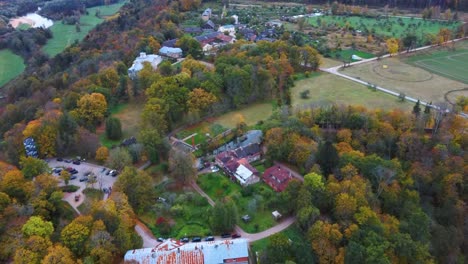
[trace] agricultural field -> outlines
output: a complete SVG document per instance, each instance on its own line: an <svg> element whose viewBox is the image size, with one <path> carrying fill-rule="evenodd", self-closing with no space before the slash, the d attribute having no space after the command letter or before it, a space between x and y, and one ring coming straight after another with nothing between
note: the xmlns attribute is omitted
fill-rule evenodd
<svg viewBox="0 0 468 264"><path fill-rule="evenodd" d="M292 105L296 108L311 106L329 106L334 104L353 105L361 105L369 108L376 109L376 108L388 110L398 108L406 111L412 109L412 104L405 102L400 102L396 97L380 92L370 90L368 87L334 75L326 73L321 73L313 77L297 81L294 87L291 88ZM306 90L309 90L309 96L306 100L301 97L301 92Z"/></svg>
<svg viewBox="0 0 468 264"><path fill-rule="evenodd" d="M80 32L77 32L76 25L67 25L62 23L62 21L55 21L54 25L50 27L54 37L48 40L46 45L43 47L43 51L51 57L52 57L63 51L68 45L72 44L76 41L81 41L88 33L91 30L97 25L102 22L108 17L114 15L125 3L125 1L110 5L87 8L87 14L81 16L80 21ZM98 9L100 13L100 17L95 16Z"/></svg>
<svg viewBox="0 0 468 264"><path fill-rule="evenodd" d="M275 222L270 213L278 208L274 208L274 201L277 194L267 185L261 182L244 188L233 182L226 176L222 173L209 173L198 177L197 182L202 189L215 201L225 197L230 197L235 200L238 208L239 219L238 224L243 230L249 233L254 233L263 231L275 225ZM239 218L241 217L247 214L251 217L251 221L245 223Z"/></svg>
<svg viewBox="0 0 468 264"><path fill-rule="evenodd" d="M467 84L446 78L410 64L404 63L402 59L394 57L357 65L342 70L342 73L353 77L357 77L364 81L372 83L399 93L403 93L406 95L425 102L431 102L436 103L445 102L444 95L450 91L465 88Z"/></svg>
<svg viewBox="0 0 468 264"><path fill-rule="evenodd" d="M438 50L434 50L427 52L422 52L416 55L414 55L406 59L405 62L424 69L430 72L458 81L468 84L468 77L466 68L468 59L468 41L463 41L455 44L455 50L450 50L446 48L441 48ZM452 44L448 44L450 47Z"/></svg>
<svg viewBox="0 0 468 264"><path fill-rule="evenodd" d="M425 20L416 18L400 17L379 17L375 18L356 16L340 16L326 15L324 16L312 17L307 20L314 27L325 28L329 26L337 26L341 28L345 27L347 25L351 28L362 31L364 33L369 32L375 35L385 37L393 37L400 38L408 32L413 32L421 39L427 34L437 34L441 28L447 28L454 32L460 24L459 22L450 22L430 20Z"/></svg>
<svg viewBox="0 0 468 264"><path fill-rule="evenodd" d="M0 87L1 87L14 78L22 73L25 69L25 65L22 58L14 53L7 49L2 49L4 50L0 50Z"/></svg>

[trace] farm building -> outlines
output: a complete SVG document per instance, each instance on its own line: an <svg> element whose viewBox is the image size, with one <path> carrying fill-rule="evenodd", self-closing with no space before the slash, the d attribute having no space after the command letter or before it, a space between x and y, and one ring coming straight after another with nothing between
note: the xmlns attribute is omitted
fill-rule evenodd
<svg viewBox="0 0 468 264"><path fill-rule="evenodd" d="M161 263L168 264L178 264L193 263L202 264L221 263L244 264L250 263L249 256L248 243L246 239L241 239L191 243L185 244L175 240L169 239L153 248L136 249L127 251L124 258L125 263L135 263L157 264Z"/></svg>

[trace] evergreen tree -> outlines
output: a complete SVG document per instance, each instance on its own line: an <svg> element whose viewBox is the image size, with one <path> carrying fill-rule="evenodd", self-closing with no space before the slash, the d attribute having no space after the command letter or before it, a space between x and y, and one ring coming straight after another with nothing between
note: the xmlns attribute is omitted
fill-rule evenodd
<svg viewBox="0 0 468 264"><path fill-rule="evenodd" d="M425 114L430 114L431 107L430 107L432 104L432 102L428 103L430 104L426 104L424 111Z"/></svg>
<svg viewBox="0 0 468 264"><path fill-rule="evenodd" d="M332 173L333 169L337 166L339 162L339 158L338 153L336 149L333 145L332 142L327 140L324 144L320 144L317 155L317 162L321 167L323 171L324 175L328 175Z"/></svg>
<svg viewBox="0 0 468 264"><path fill-rule="evenodd" d="M106 119L106 135L109 139L116 140L120 139L122 136L122 132L121 123L119 119L118 118L110 117Z"/></svg>
<svg viewBox="0 0 468 264"><path fill-rule="evenodd" d="M420 100L418 100L413 108L413 113L417 116L420 114L421 110L420 104Z"/></svg>

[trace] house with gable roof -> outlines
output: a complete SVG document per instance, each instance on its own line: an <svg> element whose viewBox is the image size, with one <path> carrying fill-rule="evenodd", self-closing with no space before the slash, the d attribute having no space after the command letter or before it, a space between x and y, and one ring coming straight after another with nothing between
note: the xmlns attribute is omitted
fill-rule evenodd
<svg viewBox="0 0 468 264"><path fill-rule="evenodd" d="M282 192L287 186L289 182L293 177L292 176L292 172L288 170L288 169L284 167L279 165L275 165L265 170L265 171L262 178L265 183L266 183L273 189L277 192Z"/></svg>

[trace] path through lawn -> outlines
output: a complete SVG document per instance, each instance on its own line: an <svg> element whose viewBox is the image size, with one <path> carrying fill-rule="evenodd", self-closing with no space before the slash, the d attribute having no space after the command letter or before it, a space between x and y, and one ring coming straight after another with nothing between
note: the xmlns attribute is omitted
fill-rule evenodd
<svg viewBox="0 0 468 264"><path fill-rule="evenodd" d="M376 108L388 110L396 108L404 110L411 110L412 104L405 102L399 102L396 97L380 92L375 92L363 85L326 73L321 73L320 75L298 81L291 91L292 101L292 105L295 107L310 106L328 106L333 104L354 105L361 105L371 109L376 109ZM300 97L301 92L306 90L310 91L308 100Z"/></svg>

